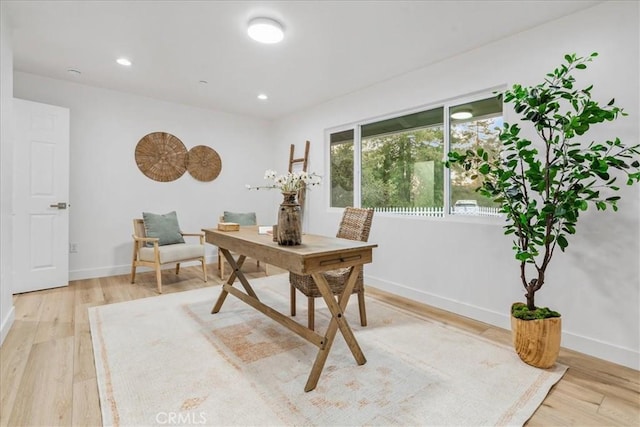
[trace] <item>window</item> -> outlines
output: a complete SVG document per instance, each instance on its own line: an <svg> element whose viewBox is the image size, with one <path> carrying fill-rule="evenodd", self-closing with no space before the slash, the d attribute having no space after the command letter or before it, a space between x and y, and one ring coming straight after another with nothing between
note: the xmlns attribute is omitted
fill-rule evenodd
<svg viewBox="0 0 640 427"><path fill-rule="evenodd" d="M443 157L444 143L442 118L443 108L430 110L361 126L362 161L361 166L362 198L361 203L362 207L384 208L443 207Z"/></svg>
<svg viewBox="0 0 640 427"><path fill-rule="evenodd" d="M498 128L502 126L502 103L495 97L463 103L452 103L434 108L370 123L355 125L329 134L330 147L331 207L341 207L355 205L374 208L378 212L425 216L442 216L446 213L454 215L498 215L498 210L492 201L474 191L479 185L478 179L473 172L445 168L444 161L448 149L461 151L482 147L493 156L499 155Z"/></svg>
<svg viewBox="0 0 640 427"><path fill-rule="evenodd" d="M464 152L470 149L474 151L482 147L493 159L500 155L500 145L498 129L502 127L502 104L495 97L465 104L457 105L450 108L451 117L449 134L450 150ZM450 171L450 213L456 215L498 215L498 204L474 191L483 183L474 171L463 171L459 165L455 165ZM472 117L457 119L456 113L465 113L472 114Z"/></svg>
<svg viewBox="0 0 640 427"><path fill-rule="evenodd" d="M341 131L330 135L330 157L331 179L331 207L345 207L354 205L354 130Z"/></svg>

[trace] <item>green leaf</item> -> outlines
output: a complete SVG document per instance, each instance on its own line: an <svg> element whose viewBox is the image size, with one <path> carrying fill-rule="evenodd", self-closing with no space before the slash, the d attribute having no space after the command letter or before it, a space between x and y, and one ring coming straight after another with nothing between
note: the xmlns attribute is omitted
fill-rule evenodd
<svg viewBox="0 0 640 427"><path fill-rule="evenodd" d="M560 206L557 206L555 209L554 215L558 217L561 217L567 213L567 211L564 207Z"/></svg>
<svg viewBox="0 0 640 427"><path fill-rule="evenodd" d="M556 240L561 250L564 251L567 246L568 248L568 242L564 236L564 235L561 234L557 236Z"/></svg>

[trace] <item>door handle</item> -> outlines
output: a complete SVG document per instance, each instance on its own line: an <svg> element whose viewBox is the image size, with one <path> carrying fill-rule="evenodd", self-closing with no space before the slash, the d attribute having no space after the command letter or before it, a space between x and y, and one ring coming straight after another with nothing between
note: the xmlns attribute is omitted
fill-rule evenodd
<svg viewBox="0 0 640 427"><path fill-rule="evenodd" d="M66 209L67 207L67 203L63 202L57 202L59 203L50 205L50 207L60 209Z"/></svg>

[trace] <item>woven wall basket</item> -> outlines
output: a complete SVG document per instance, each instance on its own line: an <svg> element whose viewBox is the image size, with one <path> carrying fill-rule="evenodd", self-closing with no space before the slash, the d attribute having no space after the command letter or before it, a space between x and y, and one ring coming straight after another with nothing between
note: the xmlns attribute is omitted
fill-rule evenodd
<svg viewBox="0 0 640 427"><path fill-rule="evenodd" d="M135 158L138 167L143 174L153 180L163 182L173 181L181 177L187 169L187 151L185 145L175 136L165 132L153 132L143 137L138 143L135 150Z"/></svg>
<svg viewBox="0 0 640 427"><path fill-rule="evenodd" d="M221 173L221 159L217 152L208 146L200 145L192 148L188 151L187 169L192 176L197 180L206 182L214 180Z"/></svg>

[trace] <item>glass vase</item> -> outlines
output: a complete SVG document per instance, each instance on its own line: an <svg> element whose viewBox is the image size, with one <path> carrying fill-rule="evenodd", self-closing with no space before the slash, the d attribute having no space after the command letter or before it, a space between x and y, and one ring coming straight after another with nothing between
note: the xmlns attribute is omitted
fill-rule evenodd
<svg viewBox="0 0 640 427"><path fill-rule="evenodd" d="M284 200L279 207L277 229L277 241L279 245L287 246L300 245L302 232L301 215L300 205L297 200L297 192L282 192Z"/></svg>

